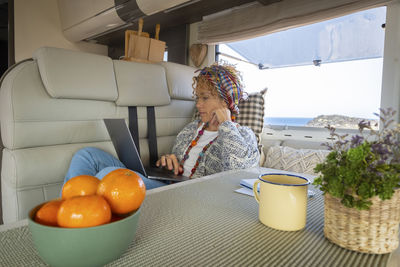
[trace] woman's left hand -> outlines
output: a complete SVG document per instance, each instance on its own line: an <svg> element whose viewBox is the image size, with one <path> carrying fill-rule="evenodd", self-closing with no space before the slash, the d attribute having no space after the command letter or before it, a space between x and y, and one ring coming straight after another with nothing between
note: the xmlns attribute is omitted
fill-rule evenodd
<svg viewBox="0 0 400 267"><path fill-rule="evenodd" d="M156 162L156 166L159 167L164 167L168 169L169 170L173 171L175 175L179 175L178 174L183 172L183 170L181 166L180 167L179 162L177 158L174 154L168 154L160 157L160 159Z"/></svg>
<svg viewBox="0 0 400 267"><path fill-rule="evenodd" d="M210 125L218 128L220 124L226 121L231 121L231 113L229 109L225 108L221 108L214 110L214 114L210 122L209 123Z"/></svg>

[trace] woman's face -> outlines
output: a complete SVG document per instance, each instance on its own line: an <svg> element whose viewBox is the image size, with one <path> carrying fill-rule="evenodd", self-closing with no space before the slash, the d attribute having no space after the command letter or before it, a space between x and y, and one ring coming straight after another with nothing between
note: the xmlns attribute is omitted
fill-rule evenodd
<svg viewBox="0 0 400 267"><path fill-rule="evenodd" d="M217 109L222 108L226 108L226 104L217 94L213 94L211 93L209 88L200 84L196 87L195 92L196 102L196 106L199 112L201 119L201 121L205 123L210 121L213 117L214 113L213 112Z"/></svg>

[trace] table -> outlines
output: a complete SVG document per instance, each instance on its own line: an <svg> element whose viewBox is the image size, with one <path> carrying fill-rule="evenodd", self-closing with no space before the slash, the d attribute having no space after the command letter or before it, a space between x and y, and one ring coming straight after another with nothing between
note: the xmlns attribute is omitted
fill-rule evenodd
<svg viewBox="0 0 400 267"><path fill-rule="evenodd" d="M325 239L323 233L323 198L320 191L316 189L316 196L308 200L307 223L304 230L293 232L278 231L263 225L258 219L258 205L254 198L234 192L238 188L240 179L257 178L261 173L274 172L287 173L287 172L264 168L253 168L245 170L225 172L160 188L149 190L143 205L135 238L122 257L106 266L109 266L230 266L399 266L399 251L382 255L362 254L341 248ZM37 255L32 243L26 219L15 224L0 226L0 266L46 266ZM303 175L308 178L314 178L309 175Z"/></svg>

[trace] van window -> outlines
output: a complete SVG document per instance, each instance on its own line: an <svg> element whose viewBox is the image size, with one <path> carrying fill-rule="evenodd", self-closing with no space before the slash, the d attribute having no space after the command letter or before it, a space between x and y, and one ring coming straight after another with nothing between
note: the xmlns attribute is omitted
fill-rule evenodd
<svg viewBox="0 0 400 267"><path fill-rule="evenodd" d="M163 57L163 61L168 62L168 51L167 49L164 53Z"/></svg>
<svg viewBox="0 0 400 267"><path fill-rule="evenodd" d="M324 127L329 123L339 128L357 128L358 122L362 119L370 120L375 123L376 117L373 113L379 112L381 93L384 38L384 27L386 16L386 7L380 7L309 25L267 35L244 41L222 44L218 46L217 53L218 60L234 64L242 73L246 91L250 93L267 87L265 111L265 121L267 125L276 125Z"/></svg>

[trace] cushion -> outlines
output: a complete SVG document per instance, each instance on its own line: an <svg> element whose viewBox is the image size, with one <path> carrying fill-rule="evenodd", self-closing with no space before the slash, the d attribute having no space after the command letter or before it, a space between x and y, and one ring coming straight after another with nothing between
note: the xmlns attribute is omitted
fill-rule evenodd
<svg viewBox="0 0 400 267"><path fill-rule="evenodd" d="M37 62L39 68L41 79L45 88L49 95L55 98L82 99L99 100L112 101L116 100L118 95L114 72L113 61L108 57L94 54L68 50L59 48L47 47L42 47L35 51L33 57Z"/></svg>
<svg viewBox="0 0 400 267"><path fill-rule="evenodd" d="M317 164L322 163L330 152L329 150L298 149L296 149L289 147L278 146L274 146L269 149L267 153L265 162L264 167L283 170L295 172L300 173L311 174L315 174L314 169Z"/></svg>
<svg viewBox="0 0 400 267"><path fill-rule="evenodd" d="M176 99L185 100L189 100L194 101L193 94L193 90L192 86L193 82L193 77L198 74L195 73L196 69L192 67L180 64L169 62L159 62L165 69L166 75L169 91L171 98Z"/></svg>
<svg viewBox="0 0 400 267"><path fill-rule="evenodd" d="M118 60L114 60L114 65L116 80L118 88L118 98L116 102L117 106L156 106L169 105L171 100L168 89L165 71L164 67L157 64L151 64Z"/></svg>
<svg viewBox="0 0 400 267"><path fill-rule="evenodd" d="M316 150L320 149L324 149L328 148L322 144L329 142L329 140L320 138L313 138L307 139L295 138L291 137L294 139L291 139L283 140L281 146L286 146L297 149L305 148L310 149L316 149Z"/></svg>
<svg viewBox="0 0 400 267"><path fill-rule="evenodd" d="M240 114L236 117L236 122L240 124L251 128L255 134L259 143L260 143L260 135L263 129L264 121L264 100L265 94L267 91L267 87L261 91L256 93L249 94L247 100L240 102L238 106Z"/></svg>

